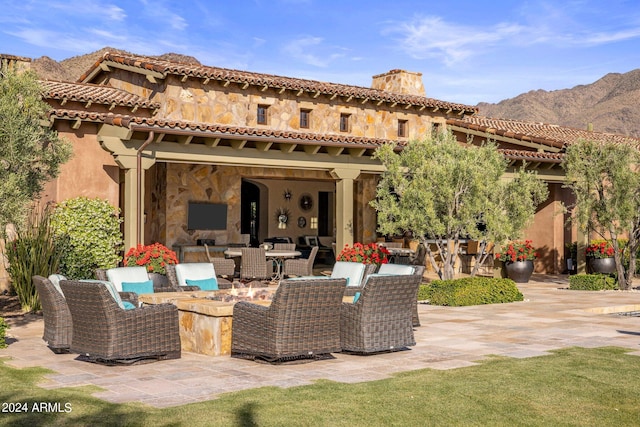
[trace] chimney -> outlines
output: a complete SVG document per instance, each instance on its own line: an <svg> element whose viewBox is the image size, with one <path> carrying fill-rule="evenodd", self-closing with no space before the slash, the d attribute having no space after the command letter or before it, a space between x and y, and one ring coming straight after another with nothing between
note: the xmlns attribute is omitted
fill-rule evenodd
<svg viewBox="0 0 640 427"><path fill-rule="evenodd" d="M31 68L31 58L17 56L5 54L0 53L0 71L10 69L17 72L22 72Z"/></svg>
<svg viewBox="0 0 640 427"><path fill-rule="evenodd" d="M422 79L422 73L417 72L413 72L397 69L395 69L385 73L373 76L372 84L372 88L399 94L412 95L425 97L426 95Z"/></svg>

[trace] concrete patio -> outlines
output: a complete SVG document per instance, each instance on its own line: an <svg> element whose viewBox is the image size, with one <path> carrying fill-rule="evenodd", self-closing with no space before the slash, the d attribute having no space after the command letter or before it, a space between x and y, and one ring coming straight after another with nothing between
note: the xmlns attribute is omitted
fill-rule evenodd
<svg viewBox="0 0 640 427"><path fill-rule="evenodd" d="M351 383L387 378L397 372L427 368L438 369L452 369L470 366L490 355L524 358L545 355L551 350L574 346L587 347L617 346L630 349L630 354L640 355L640 317L620 316L611 312L640 310L640 291L605 291L599 292L569 291L567 276L547 276L535 275L530 283L518 285L526 300L516 303L455 308L420 305L419 312L422 326L415 329L417 345L410 350L369 356L335 354L333 359L301 364L271 365L223 356L215 357L183 352L181 359L131 366L110 367L78 361L75 354L56 355L50 351L42 340L43 322L41 317L32 315L7 320L12 325L8 332L9 347L0 351L0 358L9 359L6 363L14 368L41 366L53 370L39 386L48 389L88 385L95 385L103 388L93 396L113 403L140 402L156 407L165 407L214 399L224 393L265 386L288 387L309 384L319 379Z"/></svg>

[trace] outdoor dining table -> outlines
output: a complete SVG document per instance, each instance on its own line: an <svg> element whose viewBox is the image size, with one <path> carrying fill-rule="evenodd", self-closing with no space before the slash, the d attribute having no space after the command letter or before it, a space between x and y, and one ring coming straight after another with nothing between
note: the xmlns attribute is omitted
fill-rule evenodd
<svg viewBox="0 0 640 427"><path fill-rule="evenodd" d="M390 262L398 264L409 264L412 256L416 253L414 250L406 248L396 248L390 247L386 249L389 251L391 260Z"/></svg>
<svg viewBox="0 0 640 427"><path fill-rule="evenodd" d="M290 258L295 258L300 256L302 252L295 250L278 250L272 249L265 252L266 258L273 261L276 267L276 271L273 279L278 281L283 279L284 274L283 265L285 259ZM240 248L230 248L224 251L225 257L241 257L242 253Z"/></svg>

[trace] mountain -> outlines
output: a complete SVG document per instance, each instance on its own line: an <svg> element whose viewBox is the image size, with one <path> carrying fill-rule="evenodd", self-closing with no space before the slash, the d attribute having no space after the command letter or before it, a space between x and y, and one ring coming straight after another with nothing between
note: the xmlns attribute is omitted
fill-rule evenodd
<svg viewBox="0 0 640 427"><path fill-rule="evenodd" d="M586 130L591 123L594 131L614 133L636 137L640 137L640 68L626 73L610 73L593 83L555 91L535 90L496 103L478 103L479 115L490 117L547 123Z"/></svg>

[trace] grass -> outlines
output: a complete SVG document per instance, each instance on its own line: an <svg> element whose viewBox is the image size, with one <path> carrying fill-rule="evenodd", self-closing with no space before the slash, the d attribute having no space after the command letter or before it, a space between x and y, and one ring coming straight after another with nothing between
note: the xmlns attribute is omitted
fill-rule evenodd
<svg viewBox="0 0 640 427"><path fill-rule="evenodd" d="M491 358L475 366L444 371L424 370L402 373L390 379L356 384L345 384L322 380L312 385L284 389L269 387L226 394L215 400L165 409L156 409L138 404L111 404L90 396L96 387L81 387L47 390L35 386L48 371L42 368L13 369L0 362L0 402L27 402L30 408L33 403L50 402L70 403L72 408L71 413L0 413L0 424L15 426L51 425L56 426L101 425L126 426L369 426L488 426L636 426L640 421L640 357L628 355L626 349L609 347L594 349L572 348L555 351L552 355L525 359Z"/></svg>

